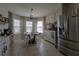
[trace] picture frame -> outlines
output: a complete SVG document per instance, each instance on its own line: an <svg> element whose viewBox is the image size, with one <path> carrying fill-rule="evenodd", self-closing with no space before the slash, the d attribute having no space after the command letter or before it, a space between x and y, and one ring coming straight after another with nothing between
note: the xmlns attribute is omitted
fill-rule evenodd
<svg viewBox="0 0 79 59"><path fill-rule="evenodd" d="M2 21L2 14L0 14L0 21Z"/></svg>
<svg viewBox="0 0 79 59"><path fill-rule="evenodd" d="M53 31L54 29L54 24L52 23L48 23L46 26L47 30L49 30Z"/></svg>
<svg viewBox="0 0 79 59"><path fill-rule="evenodd" d="M8 23L9 21L9 19L7 17L3 17L3 21L4 23Z"/></svg>

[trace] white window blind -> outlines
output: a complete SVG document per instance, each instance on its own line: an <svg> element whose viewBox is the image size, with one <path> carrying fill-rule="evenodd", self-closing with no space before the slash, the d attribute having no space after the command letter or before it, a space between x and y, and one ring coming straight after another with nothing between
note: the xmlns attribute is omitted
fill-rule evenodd
<svg viewBox="0 0 79 59"><path fill-rule="evenodd" d="M37 32L39 33L43 33L43 21L38 21L37 24Z"/></svg>
<svg viewBox="0 0 79 59"><path fill-rule="evenodd" d="M32 21L26 21L26 32L31 33L32 31Z"/></svg>
<svg viewBox="0 0 79 59"><path fill-rule="evenodd" d="M20 20L14 19L13 21L14 33L15 34L19 34L20 32Z"/></svg>

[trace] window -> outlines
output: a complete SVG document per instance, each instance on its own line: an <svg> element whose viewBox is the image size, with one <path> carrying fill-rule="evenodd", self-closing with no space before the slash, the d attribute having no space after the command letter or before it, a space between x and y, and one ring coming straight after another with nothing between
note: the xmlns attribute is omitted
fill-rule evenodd
<svg viewBox="0 0 79 59"><path fill-rule="evenodd" d="M26 32L31 33L32 31L32 21L26 21Z"/></svg>
<svg viewBox="0 0 79 59"><path fill-rule="evenodd" d="M37 24L37 32L39 33L43 33L43 21L38 21Z"/></svg>
<svg viewBox="0 0 79 59"><path fill-rule="evenodd" d="M19 34L20 32L20 20L14 19L13 21L14 33L15 34Z"/></svg>

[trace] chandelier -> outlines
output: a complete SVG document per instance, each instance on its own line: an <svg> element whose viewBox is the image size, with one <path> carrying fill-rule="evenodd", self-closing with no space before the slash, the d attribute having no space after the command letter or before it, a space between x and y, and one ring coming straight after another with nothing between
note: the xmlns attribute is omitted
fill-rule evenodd
<svg viewBox="0 0 79 59"><path fill-rule="evenodd" d="M33 19L33 10L35 9L31 8L30 20L31 19Z"/></svg>

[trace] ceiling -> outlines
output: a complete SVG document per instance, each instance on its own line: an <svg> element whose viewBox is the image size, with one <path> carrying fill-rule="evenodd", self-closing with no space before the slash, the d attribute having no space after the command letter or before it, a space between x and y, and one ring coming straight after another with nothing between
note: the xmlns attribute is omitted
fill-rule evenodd
<svg viewBox="0 0 79 59"><path fill-rule="evenodd" d="M53 3L19 3L13 4L14 3L10 4L0 4L1 7L2 5L2 7L7 9L5 10L11 11L11 12L22 16L26 16L29 17L31 13L30 14L30 9L33 8L34 9L32 15L33 13L33 17L42 17L52 13L56 11L54 10L56 10L61 7L61 4Z"/></svg>

